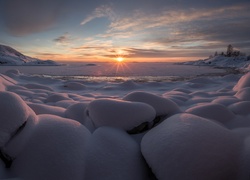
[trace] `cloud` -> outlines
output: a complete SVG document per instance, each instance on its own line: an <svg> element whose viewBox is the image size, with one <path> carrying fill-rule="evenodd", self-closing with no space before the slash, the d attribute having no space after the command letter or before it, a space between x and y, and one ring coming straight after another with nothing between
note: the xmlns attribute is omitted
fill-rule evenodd
<svg viewBox="0 0 250 180"><path fill-rule="evenodd" d="M112 20L115 18L115 14L113 10L110 6L106 5L102 5L102 6L96 8L92 14L86 17L81 23L81 25L84 25L93 20L97 18L106 17L107 17Z"/></svg>
<svg viewBox="0 0 250 180"><path fill-rule="evenodd" d="M221 20L225 19L241 17L249 17L249 6L243 6L237 5L239 6L231 6L219 8L209 9L209 11L206 9L169 9L162 11L158 13L147 14L147 13L140 10L137 10L131 15L117 19L110 24L110 28L109 32L126 31L139 31L152 28L172 26L176 24L188 22L199 21L206 21L214 19L221 19Z"/></svg>
<svg viewBox="0 0 250 180"><path fill-rule="evenodd" d="M3 27L7 33L16 36L26 36L35 33L46 31L53 28L57 28L60 23L67 24L67 20L73 20L71 19L67 19L73 16L76 18L81 18L78 17L80 12L89 13L89 9L93 8L98 4L100 0L92 1L88 2L80 0L70 0L72 1L64 0L37 0L39 1L31 0L1 0L0 3L1 8L0 15L0 21L3 20Z"/></svg>
<svg viewBox="0 0 250 180"><path fill-rule="evenodd" d="M57 20L59 15L60 15L60 7L59 0L53 1L48 2L47 0L43 1L23 0L14 0L10 1L6 1L4 4L4 20L7 30L12 34L18 36L22 36L30 34L30 33L39 32L47 29L53 27L53 26Z"/></svg>
<svg viewBox="0 0 250 180"><path fill-rule="evenodd" d="M141 41L141 47L157 49L172 49L174 50L165 54L165 51L140 51L133 54L137 54L141 55L146 54L149 56L153 55L160 56L169 55L168 53L178 55L174 51L178 50L181 55L181 50L185 51L185 54L196 55L205 53L200 52L210 53L207 51L213 51L217 48L223 48L230 44L234 44L240 47L244 48L249 40L250 36L249 30L250 28L250 3L242 5L224 6L224 7L205 9L178 9L166 10L157 13L147 14L142 11L136 11L129 16L123 17L112 22L106 35L110 36L118 34L122 34L128 32L131 36L135 36L136 38L130 40L132 44ZM196 51L198 53L189 53L190 50ZM250 49L248 45L248 50Z"/></svg>
<svg viewBox="0 0 250 180"><path fill-rule="evenodd" d="M71 37L69 33L66 33L52 40L55 42L60 45L67 45L74 39L72 38Z"/></svg>

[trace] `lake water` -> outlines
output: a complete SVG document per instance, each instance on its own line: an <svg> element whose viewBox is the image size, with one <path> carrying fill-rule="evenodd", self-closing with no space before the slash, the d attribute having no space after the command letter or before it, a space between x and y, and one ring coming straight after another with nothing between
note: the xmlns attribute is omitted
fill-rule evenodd
<svg viewBox="0 0 250 180"><path fill-rule="evenodd" d="M179 65L171 63L71 63L66 65L60 66L0 66L0 73L3 73L11 69L18 69L22 73L30 75L36 75L51 76L55 78L66 79L82 79L92 81L123 81L127 80L144 81L167 81L180 80L202 75L220 75L225 73L225 70L212 68L211 67L201 66Z"/></svg>

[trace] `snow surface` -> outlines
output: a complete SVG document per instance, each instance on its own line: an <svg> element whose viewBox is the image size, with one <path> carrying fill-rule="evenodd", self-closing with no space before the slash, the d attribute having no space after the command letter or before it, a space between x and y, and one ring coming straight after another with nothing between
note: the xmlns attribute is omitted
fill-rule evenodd
<svg viewBox="0 0 250 180"><path fill-rule="evenodd" d="M201 66L208 66L221 67L226 68L224 67L232 68L236 68L241 70L245 70L249 71L250 69L250 61L248 56L229 57L227 57L222 55L218 55L207 59L195 61L185 62L180 64L190 65Z"/></svg>
<svg viewBox="0 0 250 180"><path fill-rule="evenodd" d="M188 179L202 179L206 180L237 179L248 180L250 172L250 82L250 73L244 75L234 74L224 76L202 77L184 81L166 82L136 82L131 80L127 81L108 81L64 80L25 74L16 70L10 70L0 76L0 148L1 152L10 156L13 160L10 168L6 168L4 163L0 158L0 179L12 178L29 180L38 179L82 179L94 180L103 179L139 179L160 180L173 179L177 180Z"/></svg>
<svg viewBox="0 0 250 180"><path fill-rule="evenodd" d="M89 104L87 107L86 113L93 122L95 126L96 127L107 126L114 127L126 130L130 130L137 126L138 126L143 123L153 121L156 115L156 113L152 106L149 105L144 103L136 102L132 102L120 100L109 99L105 98L107 99L98 99L91 102Z"/></svg>

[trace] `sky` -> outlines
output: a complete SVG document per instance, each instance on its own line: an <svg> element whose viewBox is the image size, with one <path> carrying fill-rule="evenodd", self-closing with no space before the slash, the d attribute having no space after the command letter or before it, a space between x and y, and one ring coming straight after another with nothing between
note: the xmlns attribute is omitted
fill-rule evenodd
<svg viewBox="0 0 250 180"><path fill-rule="evenodd" d="M0 44L8 45L26 55L42 59L58 60L63 61L84 61L88 62L101 61L111 61L118 57L122 57L127 61L136 62L181 61L203 59L214 53L225 51L229 44L241 51L250 54L250 0L203 0L99 0L4 0L0 0Z"/></svg>

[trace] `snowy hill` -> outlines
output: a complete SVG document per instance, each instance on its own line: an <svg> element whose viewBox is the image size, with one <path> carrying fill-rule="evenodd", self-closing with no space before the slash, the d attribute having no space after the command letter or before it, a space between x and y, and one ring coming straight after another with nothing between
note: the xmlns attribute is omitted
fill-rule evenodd
<svg viewBox="0 0 250 180"><path fill-rule="evenodd" d="M0 65L60 65L60 64L55 62L51 60L42 60L34 58L27 56L8 46L2 45L0 45Z"/></svg>
<svg viewBox="0 0 250 180"><path fill-rule="evenodd" d="M243 70L250 70L250 60L248 56L242 56L232 57L228 57L220 55L216 56L202 60L186 62L180 64L190 65L201 66L206 66L223 67L227 68L225 67L235 68Z"/></svg>

